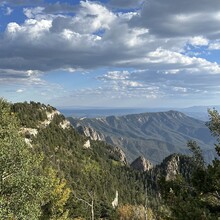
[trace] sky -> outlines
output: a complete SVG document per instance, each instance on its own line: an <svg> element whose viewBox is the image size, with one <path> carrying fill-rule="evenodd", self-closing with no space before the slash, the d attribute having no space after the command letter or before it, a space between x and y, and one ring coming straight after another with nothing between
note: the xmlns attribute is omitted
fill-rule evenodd
<svg viewBox="0 0 220 220"><path fill-rule="evenodd" d="M77 107L85 108L90 107L136 108L165 107L185 107L199 105L219 105L220 89L220 0L186 0L182 1L172 0L110 0L94 1L84 0L80 1L72 0L55 1L51 0L0 0L0 96L11 102L36 101L62 108Z"/></svg>

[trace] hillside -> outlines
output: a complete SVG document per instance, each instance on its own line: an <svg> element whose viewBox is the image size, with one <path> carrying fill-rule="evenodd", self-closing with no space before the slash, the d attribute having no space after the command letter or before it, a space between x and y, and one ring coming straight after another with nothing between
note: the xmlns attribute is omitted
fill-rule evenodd
<svg viewBox="0 0 220 220"><path fill-rule="evenodd" d="M198 219L219 219L219 174L219 159L214 160L212 165L205 167L200 149L195 142L190 142L189 148L192 152L191 156L176 154L171 155L163 160L161 164L154 166L142 156L138 158L129 166L122 150L118 147L114 147L98 140L91 140L87 137L77 133L63 115L51 106L33 102L10 104L0 99L0 179L0 219L45 220L72 220L99 219L120 220L132 219L143 220L147 210L148 220L175 219ZM215 112L211 112L213 118L209 123L209 127L213 135L219 136L219 130L220 116ZM219 145L216 145L216 150L219 156ZM95 132L90 128L87 132Z"/></svg>
<svg viewBox="0 0 220 220"><path fill-rule="evenodd" d="M90 202L94 199L94 210L95 220L100 217L113 218L117 214L113 208L112 203L115 197L115 192L118 191L121 207L123 204L138 205L143 204L144 200L143 196L144 192L144 175L129 168L126 164L126 159L121 150L105 143L100 141L93 141L75 131L63 115L58 112L55 108L38 103L33 102L29 103L18 103L11 105L11 110L20 120L20 132L24 138L26 143L39 155L43 153L44 157L44 165L51 167L58 172L58 176L65 179L72 193L70 194L69 199L65 207L69 210L70 217L81 217L89 219L90 215L90 206L86 205L83 200ZM80 198L78 201L76 198Z"/></svg>
<svg viewBox="0 0 220 220"><path fill-rule="evenodd" d="M83 118L79 119L75 118L67 118L71 123L79 132L91 137L92 138L103 140L110 144L117 146L121 146L130 162L142 155L153 163L160 163L164 158L173 153L181 153L186 154L189 152L186 146L189 140L195 140L204 151L205 159L210 162L213 158L214 152L209 145L213 145L213 140L208 129L205 124L205 122L192 118L180 112L174 111L167 111L169 112L147 113L135 114L123 116L112 116L92 119L88 118Z"/></svg>

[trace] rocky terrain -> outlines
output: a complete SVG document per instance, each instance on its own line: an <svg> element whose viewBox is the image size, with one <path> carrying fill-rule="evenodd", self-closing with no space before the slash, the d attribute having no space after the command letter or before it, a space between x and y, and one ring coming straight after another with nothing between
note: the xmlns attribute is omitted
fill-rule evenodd
<svg viewBox="0 0 220 220"><path fill-rule="evenodd" d="M125 153L130 163L138 157L142 155L156 165L164 160L163 159L171 154L176 153L188 154L187 142L190 140L195 140L203 150L206 161L210 162L215 155L214 150L209 147L213 144L214 140L211 136L209 130L205 124L205 122L190 117L180 112L174 111L170 111L166 112L150 113L135 114L123 116L113 116L98 118L83 118L79 119L75 118L68 118L72 125L78 132L85 135L93 140L102 140L112 145L121 147Z"/></svg>

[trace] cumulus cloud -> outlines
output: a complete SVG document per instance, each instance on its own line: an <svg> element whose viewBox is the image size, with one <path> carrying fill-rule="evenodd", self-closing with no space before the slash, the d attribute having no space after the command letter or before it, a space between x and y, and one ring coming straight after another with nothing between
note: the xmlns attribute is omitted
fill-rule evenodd
<svg viewBox="0 0 220 220"><path fill-rule="evenodd" d="M4 37L0 41L1 52L0 63L2 69L5 65L9 68L21 68L24 70L33 69L37 69L41 71L46 71L58 69L89 69L104 66L145 68L151 66L155 68L153 64L157 64L159 69L163 67L159 64L165 62L166 56L169 56L169 63L166 68L170 65L173 72L173 68L170 62L172 61L176 69L178 69L178 65L191 68L196 62L197 68L200 63L202 69L205 63L199 59L183 56L180 52L184 50L184 46L189 42L195 46L207 45L208 41L206 37L201 35L182 40L176 39L156 39L151 33L151 26L143 27L133 27L129 26L129 22L139 15L135 12L125 13L114 13L102 5L96 2L86 1L81 1L81 4L75 15L47 14L44 7L25 8L24 13L27 18L23 24L9 23L5 32ZM145 11L147 6L144 6L141 16ZM217 63L213 65L217 69ZM162 49L159 51L158 46ZM188 61L189 64L183 63Z"/></svg>
<svg viewBox="0 0 220 220"><path fill-rule="evenodd" d="M220 2L217 0L213 0L210 5L210 1L202 0L200 2L188 0L180 2L173 0L169 0L165 2L162 0L150 0L145 2L144 6L141 11L140 15L136 16L133 20L133 24L148 28L151 34L153 34L158 37L170 37L168 38L176 37L199 36L204 36L212 39L219 37L219 12Z"/></svg>
<svg viewBox="0 0 220 220"><path fill-rule="evenodd" d="M192 37L189 41L190 44L194 46L207 46L209 43L208 39L205 38L201 36L195 36L197 37Z"/></svg>
<svg viewBox="0 0 220 220"><path fill-rule="evenodd" d="M3 86L7 83L10 84L14 85L16 84L35 85L41 85L45 83L40 79L40 75L41 73L37 70L27 70L27 71L8 69L0 69L0 85Z"/></svg>
<svg viewBox="0 0 220 220"><path fill-rule="evenodd" d="M145 70L123 71L111 71L100 77L98 79L104 82L104 87L101 89L99 89L100 94L106 94L106 90L107 91L111 90L114 97L144 99L148 100L155 99L163 99L168 100L174 96L175 98L179 97L179 101L186 98L189 99L196 99L201 102L204 96L211 96L216 98L218 96L220 87L219 86L220 75L218 74L211 75L205 74L201 69L201 71L193 69L193 72L188 71L188 69L183 68L178 70L178 72L168 72L164 70ZM93 90L90 90L90 94L92 94Z"/></svg>
<svg viewBox="0 0 220 220"><path fill-rule="evenodd" d="M210 44L208 49L211 50L220 50L220 42L218 41L215 42Z"/></svg>
<svg viewBox="0 0 220 220"><path fill-rule="evenodd" d="M26 17L23 23L10 22L0 37L0 76L2 80L20 79L20 82L25 80L36 83L41 81L40 75L32 72L42 73L55 70L67 70L71 72L78 70L90 70L104 67L116 69L120 69L120 71L111 71L97 78L97 81L104 83L103 87L78 91L77 94L111 94L115 97L119 95L134 98L140 96L147 98L161 97L175 93L181 95L194 94L207 91L219 91L215 81L219 80L220 68L218 64L199 57L189 56L186 47L198 48L202 46L212 50L219 50L219 26L220 18L218 9L220 5L220 1L214 0L211 4L205 0L197 1L189 1L159 0L137 1L111 0L108 6L94 1L81 1L79 5L71 5L59 2L47 5L42 3L37 7L31 7L25 6L23 12ZM31 2L27 0L20 1L5 1L5 4L20 4L27 5ZM121 11L113 10L109 5L125 9ZM121 71L122 69L136 69L136 71Z"/></svg>

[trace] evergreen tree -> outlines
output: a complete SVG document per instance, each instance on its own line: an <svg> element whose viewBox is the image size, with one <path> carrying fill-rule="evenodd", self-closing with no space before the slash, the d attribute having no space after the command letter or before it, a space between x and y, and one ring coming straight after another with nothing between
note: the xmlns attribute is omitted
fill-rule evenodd
<svg viewBox="0 0 220 220"><path fill-rule="evenodd" d="M167 219L175 219L186 220L190 219L199 220L203 219L206 220L218 220L220 216L220 162L219 158L220 154L220 117L219 113L215 110L209 110L210 120L207 124L213 136L217 137L217 144L215 144L215 148L217 153L217 157L213 161L211 165L205 166L203 157L202 156L202 152L198 145L193 141L189 141L188 146L193 154L192 156L193 162L191 169L192 169L192 175L189 181L180 176L174 180L170 181L166 181L162 179L160 184L162 191L163 198L164 198L171 211L171 215L167 216Z"/></svg>
<svg viewBox="0 0 220 220"><path fill-rule="evenodd" d="M44 200L44 196L48 190L47 187L47 181L46 177L42 175L41 163L42 157L34 154L30 146L26 144L23 137L19 133L19 128L17 119L10 110L10 105L2 99L0 99L0 219L15 219L30 220L38 219L41 214L41 206Z"/></svg>

